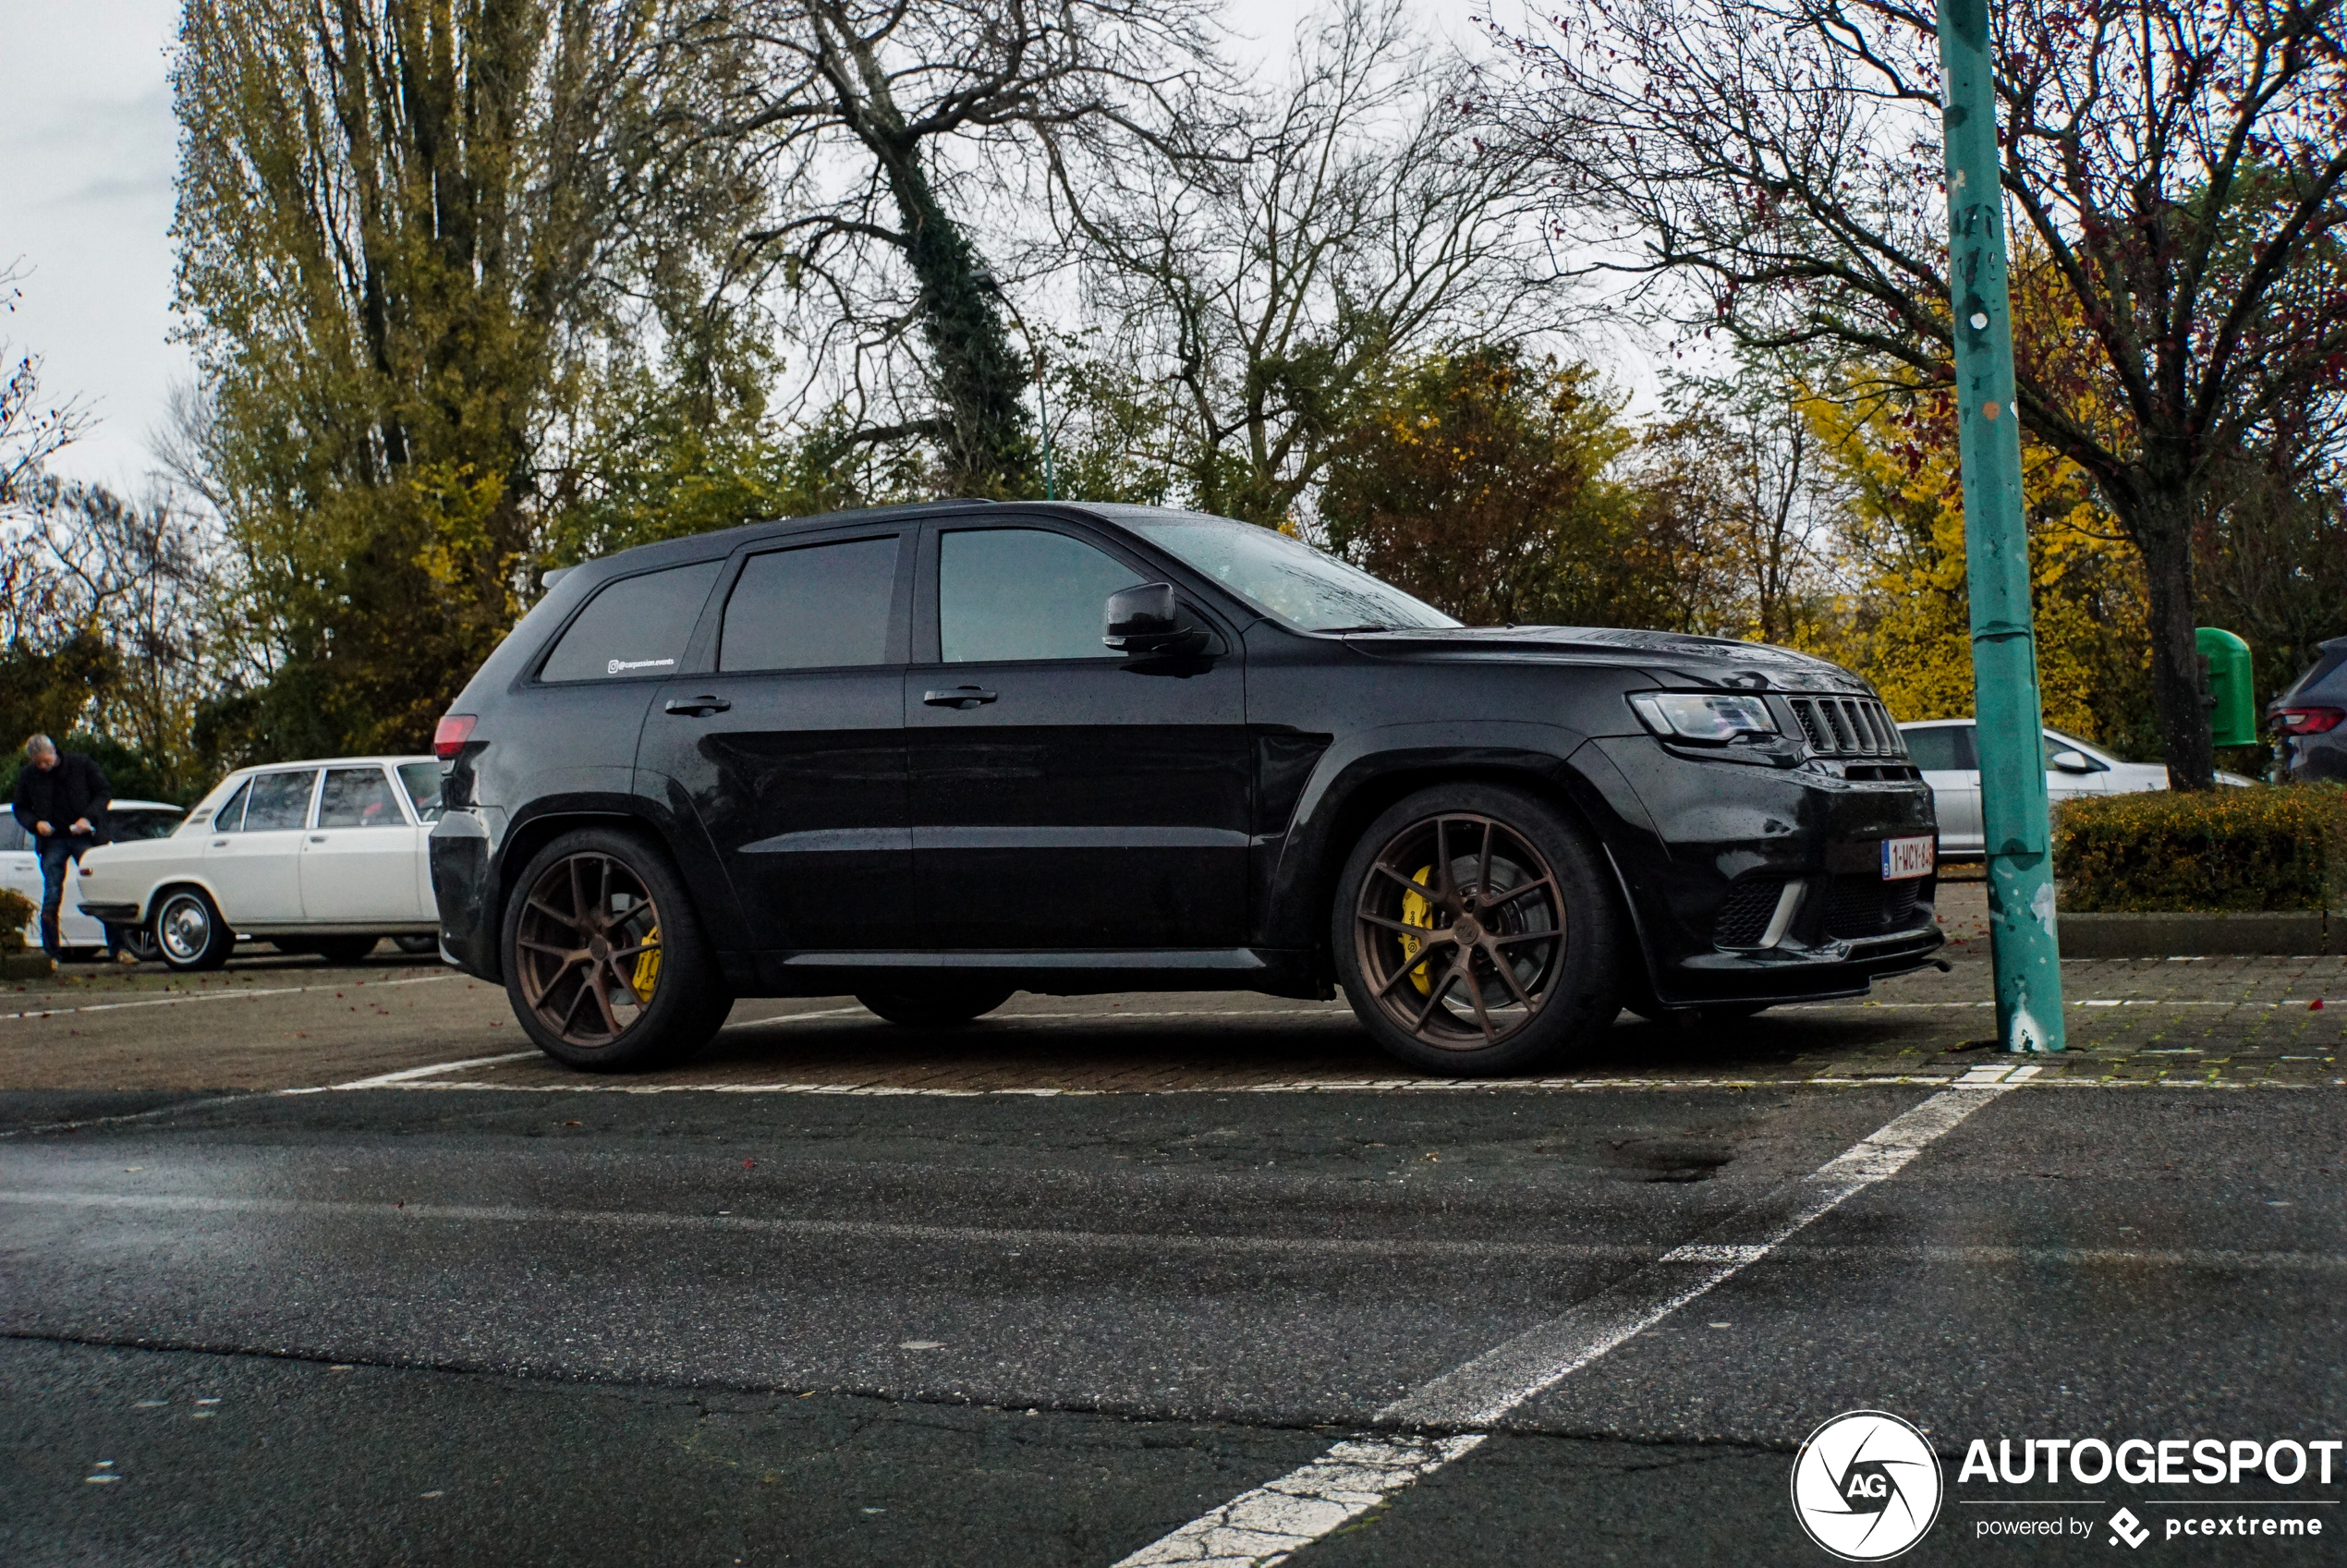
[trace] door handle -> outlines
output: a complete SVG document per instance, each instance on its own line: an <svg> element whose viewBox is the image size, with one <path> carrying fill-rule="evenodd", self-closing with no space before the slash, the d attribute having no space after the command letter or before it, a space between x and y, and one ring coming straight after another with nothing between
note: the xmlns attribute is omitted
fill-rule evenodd
<svg viewBox="0 0 2347 1568"><path fill-rule="evenodd" d="M323 834L310 834L308 841L312 844L322 844L327 842L327 836Z"/></svg>
<svg viewBox="0 0 2347 1568"><path fill-rule="evenodd" d="M712 695L703 695L699 697L671 699L664 703L664 710L667 713L689 716L703 716L730 710L730 700Z"/></svg>
<svg viewBox="0 0 2347 1568"><path fill-rule="evenodd" d="M930 690L924 693L923 703L934 707L949 707L960 710L969 710L997 700L998 693L971 686L966 686L949 690Z"/></svg>
<svg viewBox="0 0 2347 1568"><path fill-rule="evenodd" d="M225 838L219 838L211 841L210 847L226 847L230 841Z"/></svg>

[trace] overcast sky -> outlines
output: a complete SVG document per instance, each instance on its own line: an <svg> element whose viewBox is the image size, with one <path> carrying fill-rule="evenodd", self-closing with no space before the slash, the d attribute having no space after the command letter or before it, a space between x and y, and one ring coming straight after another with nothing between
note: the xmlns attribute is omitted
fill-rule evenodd
<svg viewBox="0 0 2347 1568"><path fill-rule="evenodd" d="M0 0L0 267L15 260L28 269L16 311L0 317L0 343L41 356L44 400L79 397L96 423L55 466L63 474L139 490L152 466L148 437L161 422L169 388L189 375L187 351L172 342L170 226L176 143L166 78L178 0ZM1309 0L1234 0L1232 23L1258 42L1234 42L1234 55L1282 58ZM1484 0L1425 0L1444 32L1463 36Z"/></svg>

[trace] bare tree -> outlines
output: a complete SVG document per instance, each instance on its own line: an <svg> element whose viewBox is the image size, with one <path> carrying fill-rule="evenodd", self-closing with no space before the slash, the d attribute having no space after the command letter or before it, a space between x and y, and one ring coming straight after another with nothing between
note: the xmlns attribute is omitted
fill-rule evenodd
<svg viewBox="0 0 2347 1568"><path fill-rule="evenodd" d="M57 710L144 753L177 788L194 783L189 738L196 706L205 694L213 648L206 597L217 544L202 526L166 499L134 504L102 486L43 478L26 488L17 525L0 538L0 637L18 663L33 665L70 687Z"/></svg>
<svg viewBox="0 0 2347 1568"><path fill-rule="evenodd" d="M1648 430L1637 463L1641 482L1670 495L1685 495L1720 595L1721 631L1773 643L1794 643L1811 624L1836 545L1835 496L1820 467L1817 440L1800 407L1802 384L1791 368L1755 360L1733 375L1670 377L1664 416Z"/></svg>
<svg viewBox="0 0 2347 1568"><path fill-rule="evenodd" d="M808 304L797 319L822 356L838 347L866 440L932 439L942 452L944 487L974 493L1018 492L1028 485L1032 438L1021 399L1030 373L1005 334L997 284L981 255L972 219L1031 179L1043 147L1156 155L1175 147L1221 70L1207 39L1211 0L738 0L713 6L691 36L699 48L751 51L759 67L744 74L706 133L755 148L777 215L743 248L743 271L778 278ZM906 336L916 330L924 347L930 403L906 399L889 384Z"/></svg>
<svg viewBox="0 0 2347 1568"><path fill-rule="evenodd" d="M1333 441L1392 368L1471 346L1523 344L1566 324L1565 298L1538 225L1525 223L1525 164L1465 140L1453 96L1472 81L1468 62L1414 26L1402 0L1347 0L1307 24L1296 43L1290 81L1251 102L1238 154L1125 170L1061 170L1062 209L1086 267L1092 312L1114 325L1127 357L1159 369L1174 388L1190 455L1186 487L1200 506L1270 524L1291 518L1327 463Z"/></svg>
<svg viewBox="0 0 2347 1568"><path fill-rule="evenodd" d="M2016 0L1992 11L2007 204L2021 230L2015 295L2038 308L2017 318L2018 414L2027 429L2089 472L2145 560L2149 583L2155 699L2171 778L2179 787L2208 787L2213 760L2194 639L2193 532L2218 471L2307 401L2337 397L2346 378L2347 64L2340 46L2341 0ZM1856 355L1925 383L1952 374L1934 10L1900 0L1574 0L1548 31L1511 40L1522 68L1482 103L1511 155L1537 160L1550 176L1558 228L1635 284L1632 305L1690 330L1724 329L1744 345Z"/></svg>
<svg viewBox="0 0 2347 1568"><path fill-rule="evenodd" d="M5 371L5 380L0 380L0 519L22 509L46 459L75 439L87 424L87 415L73 402L43 404L40 396L38 356L15 350L0 338L0 371ZM13 313L20 298L21 266L0 266L0 312Z"/></svg>

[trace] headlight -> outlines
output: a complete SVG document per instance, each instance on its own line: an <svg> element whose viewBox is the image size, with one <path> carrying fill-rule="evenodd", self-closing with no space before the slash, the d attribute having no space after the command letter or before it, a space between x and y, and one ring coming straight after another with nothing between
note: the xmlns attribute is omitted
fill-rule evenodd
<svg viewBox="0 0 2347 1568"><path fill-rule="evenodd" d="M1711 744L1729 743L1745 735L1776 735L1780 729L1765 700L1757 696L1717 693L1656 693L1633 696L1628 700L1646 726L1657 735Z"/></svg>

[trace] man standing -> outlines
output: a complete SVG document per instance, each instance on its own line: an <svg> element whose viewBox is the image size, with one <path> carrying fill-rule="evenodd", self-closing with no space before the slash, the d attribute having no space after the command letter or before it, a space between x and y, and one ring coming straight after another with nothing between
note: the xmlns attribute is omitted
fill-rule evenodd
<svg viewBox="0 0 2347 1568"><path fill-rule="evenodd" d="M13 815L36 842L44 881L40 928L43 950L54 959L62 956L59 918L64 892L76 857L101 840L104 809L110 799L110 784L95 763L83 754L61 753L48 735L36 734L26 740L26 764L19 770L13 799Z"/></svg>

